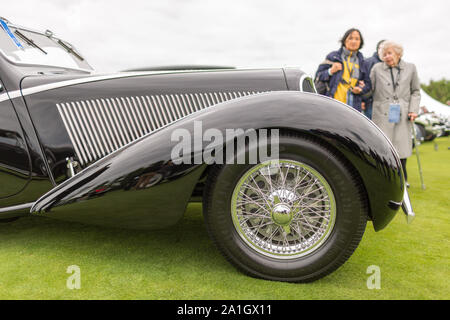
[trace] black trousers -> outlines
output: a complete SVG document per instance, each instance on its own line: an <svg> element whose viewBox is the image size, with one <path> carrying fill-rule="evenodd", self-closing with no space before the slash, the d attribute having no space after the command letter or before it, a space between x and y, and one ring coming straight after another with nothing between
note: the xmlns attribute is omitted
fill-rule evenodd
<svg viewBox="0 0 450 320"><path fill-rule="evenodd" d="M404 159L400 159L401 161L402 166L404 175L405 181L407 181L407 177L406 164L407 159L405 157Z"/></svg>

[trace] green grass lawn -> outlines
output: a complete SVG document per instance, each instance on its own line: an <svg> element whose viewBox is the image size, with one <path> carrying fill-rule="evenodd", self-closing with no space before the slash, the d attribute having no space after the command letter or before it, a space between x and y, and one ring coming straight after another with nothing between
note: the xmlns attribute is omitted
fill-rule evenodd
<svg viewBox="0 0 450 320"><path fill-rule="evenodd" d="M370 222L359 247L350 259L339 269L329 276L310 284L295 284L266 281L248 277L235 270L219 253L207 236L199 204L190 205L182 222L170 229L153 232L111 229L64 222L38 217L28 217L9 224L0 224L0 299L450 299L450 149L450 137L437 139L437 152L433 142L420 145L420 152L426 190L421 189L415 154L408 161L410 194L416 214L414 223L407 226L403 212L399 213L390 225L380 233L375 233ZM71 275L65 272L70 265L79 265L81 272L81 289L69 290L66 286L67 278ZM372 265L378 266L381 271L381 289L368 290L366 282L369 276L366 269Z"/></svg>

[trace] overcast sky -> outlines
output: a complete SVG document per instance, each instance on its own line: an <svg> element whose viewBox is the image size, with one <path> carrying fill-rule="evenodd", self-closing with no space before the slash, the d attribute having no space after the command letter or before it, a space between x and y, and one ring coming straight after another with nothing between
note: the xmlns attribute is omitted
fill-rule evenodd
<svg viewBox="0 0 450 320"><path fill-rule="evenodd" d="M267 0L176 0L70 0L21 0L5 2L0 11L0 15L17 24L40 30L50 29L58 36L74 44L98 72L108 72L144 66L183 64L207 64L246 67L297 66L312 75L328 53L339 48L339 40L347 29L355 27L360 29L366 42L362 51L365 56L371 56L378 40L388 38L403 44L405 50L404 59L417 65L421 82L426 83L431 79L438 80L444 78L450 79L450 18L450 0L375 1L323 0Z"/></svg>

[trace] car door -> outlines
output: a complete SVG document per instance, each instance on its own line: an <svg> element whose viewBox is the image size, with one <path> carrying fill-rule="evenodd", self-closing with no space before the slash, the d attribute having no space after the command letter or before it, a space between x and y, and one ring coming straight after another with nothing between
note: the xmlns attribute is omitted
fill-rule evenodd
<svg viewBox="0 0 450 320"><path fill-rule="evenodd" d="M26 185L30 177L30 161L28 151L23 132L14 108L9 98L8 93L0 79L0 199L6 198L14 195L20 192Z"/></svg>

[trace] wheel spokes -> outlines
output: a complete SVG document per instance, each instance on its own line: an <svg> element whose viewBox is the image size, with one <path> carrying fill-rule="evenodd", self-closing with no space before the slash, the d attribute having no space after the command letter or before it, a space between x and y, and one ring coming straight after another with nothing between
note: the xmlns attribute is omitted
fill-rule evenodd
<svg viewBox="0 0 450 320"><path fill-rule="evenodd" d="M331 188L323 177L316 171L310 167L299 162L288 160L282 160L275 162L267 162L254 167L246 173L236 187L233 196L233 220L241 237L254 248L266 255L274 255L278 257L288 257L305 254L312 248L320 244L330 233L334 224L335 212L334 198Z"/></svg>

